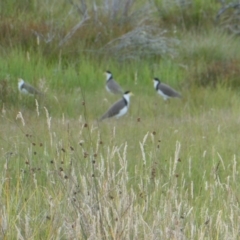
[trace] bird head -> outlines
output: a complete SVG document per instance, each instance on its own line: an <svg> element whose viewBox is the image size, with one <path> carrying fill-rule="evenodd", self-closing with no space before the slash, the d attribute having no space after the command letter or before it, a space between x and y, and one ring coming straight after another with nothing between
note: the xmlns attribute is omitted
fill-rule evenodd
<svg viewBox="0 0 240 240"><path fill-rule="evenodd" d="M127 91L124 93L124 97L125 95L128 96L133 96L134 95L131 91Z"/></svg>
<svg viewBox="0 0 240 240"><path fill-rule="evenodd" d="M130 99L130 95L131 96L134 94L130 91L126 91L123 95L123 97L129 104Z"/></svg>
<svg viewBox="0 0 240 240"><path fill-rule="evenodd" d="M24 80L20 78L18 78L18 84L19 88L24 84Z"/></svg>
<svg viewBox="0 0 240 240"><path fill-rule="evenodd" d="M156 87L160 82L159 78L153 78L154 87Z"/></svg>
<svg viewBox="0 0 240 240"><path fill-rule="evenodd" d="M112 78L112 73L109 71L105 71L105 73L107 81Z"/></svg>

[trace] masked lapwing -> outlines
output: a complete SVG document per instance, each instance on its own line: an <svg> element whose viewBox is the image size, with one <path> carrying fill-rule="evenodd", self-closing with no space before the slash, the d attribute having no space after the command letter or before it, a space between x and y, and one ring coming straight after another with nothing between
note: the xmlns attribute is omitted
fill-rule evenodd
<svg viewBox="0 0 240 240"><path fill-rule="evenodd" d="M118 118L126 114L128 110L130 103L130 96L133 95L132 92L128 91L126 91L123 96L123 98L118 101L111 106L108 110L99 120L100 121L105 120L103 119L114 117Z"/></svg>
<svg viewBox="0 0 240 240"><path fill-rule="evenodd" d="M113 76L111 72L110 71L106 71L105 73L106 77L106 90L111 93L116 94L123 94L123 90L120 86L113 78Z"/></svg>
<svg viewBox="0 0 240 240"><path fill-rule="evenodd" d="M18 81L18 87L19 91L23 94L30 95L42 95L42 93L38 90L29 84L24 82L26 81L22 80L24 79L19 78Z"/></svg>
<svg viewBox="0 0 240 240"><path fill-rule="evenodd" d="M162 83L158 78L155 78L153 79L154 87L159 95L161 95L165 101L170 98L181 98L181 94L179 93L175 90L166 84Z"/></svg>

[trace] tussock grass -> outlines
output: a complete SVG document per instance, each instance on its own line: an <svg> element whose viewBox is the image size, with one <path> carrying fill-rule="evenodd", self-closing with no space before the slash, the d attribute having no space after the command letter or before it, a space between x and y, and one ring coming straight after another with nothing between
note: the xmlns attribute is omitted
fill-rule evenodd
<svg viewBox="0 0 240 240"><path fill-rule="evenodd" d="M155 1L155 5L145 5L140 1L135 1L124 15L122 1L115 16L110 13L117 5L107 6L97 1L97 11L87 4L89 17L79 29L75 26L85 18L84 6L72 1L45 2L8 0L2 3L0 9L2 20L0 26L1 37L0 78L1 135L0 164L1 170L0 187L1 239L237 239L239 235L238 213L239 205L239 166L238 162L239 154L239 93L225 83L236 81L239 58L237 54L238 46L237 40L224 34L218 30L213 30L210 24L217 2L191 1L184 6L180 0L178 5L164 1ZM140 26L157 26L159 22L170 29L167 37L181 39L178 47L174 46L172 54L120 61L111 54L99 53L99 49L112 40L122 36ZM130 90L134 93L128 113L119 120L109 119L100 123L96 121L119 96L109 95L104 88L106 79L102 73L109 69L124 90ZM157 77L183 94L183 99L173 99L166 104L154 91L152 77ZM22 78L45 93L42 99L18 94L17 77ZM194 25L199 31L193 30Z"/></svg>
<svg viewBox="0 0 240 240"><path fill-rule="evenodd" d="M186 34L183 42L181 51L181 56L184 56L184 54L194 62L200 61L200 62L204 60L207 63L218 60L225 60L229 59L238 58L238 56L235 50L238 48L238 43L237 39L231 36L227 35L221 31L216 29L211 31L205 31L200 34L196 31L190 32Z"/></svg>
<svg viewBox="0 0 240 240"><path fill-rule="evenodd" d="M238 71L236 66L237 66L239 61L239 57L236 50L239 48L238 41L235 37L227 35L219 30L215 29L210 31L202 32L200 34L194 31L190 33L185 34L184 39L179 49L179 56L180 66L186 69L187 73L187 79L186 84L190 85L194 84L202 86L209 86L216 87L218 84L227 86L228 87L238 87L239 85L236 80L236 76Z"/></svg>
<svg viewBox="0 0 240 240"><path fill-rule="evenodd" d="M237 95L219 89L214 94L209 90L202 90L197 97L200 105L191 104L191 100L185 101L172 101L165 105L161 99L148 96L136 96L132 99L129 114L119 120L108 120L99 125L89 116L87 121L82 113L77 119L69 119L66 115L59 118L52 117L47 109L38 115L36 111L25 110L14 122L9 121L8 108L0 126L4 129L2 136L2 162L3 176L1 185L2 197L1 211L3 215L2 228L2 236L6 238L52 238L126 238L176 238L181 239L196 238L227 237L236 238L238 234L236 222L235 209L238 204L237 197L238 187L237 183L238 173L238 134L235 130L239 123ZM155 107L144 100L156 101L159 107ZM140 102L141 110L136 108L136 101ZM222 105L217 106L213 99Z"/></svg>
<svg viewBox="0 0 240 240"><path fill-rule="evenodd" d="M156 0L154 2L159 16L159 20L160 24L167 25L168 27L172 27L177 26L178 29L186 30L197 29L201 29L202 27L207 28L213 25L214 21L214 17L216 16L218 11L221 5L215 1L211 0L206 3L199 0L194 1L190 0L176 0L178 1L172 0L168 1L164 0L160 1Z"/></svg>

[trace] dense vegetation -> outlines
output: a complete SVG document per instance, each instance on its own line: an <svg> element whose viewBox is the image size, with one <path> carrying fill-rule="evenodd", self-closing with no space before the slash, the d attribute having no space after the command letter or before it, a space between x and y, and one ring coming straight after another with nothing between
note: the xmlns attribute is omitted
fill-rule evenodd
<svg viewBox="0 0 240 240"><path fill-rule="evenodd" d="M9 0L0 2L0 62L1 150L0 213L1 239L239 239L239 151L239 79L240 50L238 32L238 14L239 4L230 1L172 0L152 0L146 1L124 0L63 0L57 1ZM109 119L99 124L96 120L119 96L113 96L106 92L103 71L110 69L117 80L125 90L131 90L134 94L127 115L117 120ZM152 77L158 77L182 93L183 99L173 99L167 104L154 92ZM43 97L22 96L17 90L17 80L20 76L44 93Z"/></svg>

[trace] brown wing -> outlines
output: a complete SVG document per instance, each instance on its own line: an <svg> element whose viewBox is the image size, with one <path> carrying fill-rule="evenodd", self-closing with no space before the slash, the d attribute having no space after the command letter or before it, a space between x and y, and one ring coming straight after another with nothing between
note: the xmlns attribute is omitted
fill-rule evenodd
<svg viewBox="0 0 240 240"><path fill-rule="evenodd" d="M112 79L111 78L108 82L107 80L107 85L108 87L113 93L118 94L122 94L123 92L122 88L120 86L117 82Z"/></svg>
<svg viewBox="0 0 240 240"><path fill-rule="evenodd" d="M160 83L158 87L159 91L160 90L166 95L170 97L177 97L181 98L181 94L176 91L172 88L166 84L162 83Z"/></svg>
<svg viewBox="0 0 240 240"><path fill-rule="evenodd" d="M106 118L110 118L118 114L123 107L124 109L125 103L124 99L120 99L120 100L112 105L108 110L99 120L100 121L101 121Z"/></svg>

